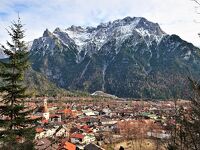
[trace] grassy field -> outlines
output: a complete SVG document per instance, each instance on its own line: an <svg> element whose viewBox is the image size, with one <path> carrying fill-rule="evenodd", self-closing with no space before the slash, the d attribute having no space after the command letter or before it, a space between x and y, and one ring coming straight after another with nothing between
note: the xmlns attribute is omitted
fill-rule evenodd
<svg viewBox="0 0 200 150"><path fill-rule="evenodd" d="M153 140L147 139L142 139L144 140L140 140L126 141L122 142L113 144L108 146L106 149L109 150L119 150L120 146L124 147L125 150L165 150L163 143L160 141Z"/></svg>

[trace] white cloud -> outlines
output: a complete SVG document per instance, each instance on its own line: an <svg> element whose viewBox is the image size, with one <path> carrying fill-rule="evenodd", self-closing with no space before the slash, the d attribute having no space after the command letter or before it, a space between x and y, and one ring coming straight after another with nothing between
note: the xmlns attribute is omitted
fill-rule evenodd
<svg viewBox="0 0 200 150"><path fill-rule="evenodd" d="M53 31L57 27L66 28L72 24L76 25L93 26L98 24L101 22L106 22L112 20L123 18L127 16L142 16L147 18L148 20L159 23L164 31L170 34L174 33L180 35L184 39L197 45L200 45L200 41L198 38L197 34L199 31L199 25L193 21L200 19L200 16L196 15L195 10L195 4L190 0L167 0L163 1L159 0L47 0L8 0L1 0L0 7L0 43L4 42L8 37L6 32L4 28L10 25L10 21L17 18L17 11L19 11L22 19L25 24L26 24L25 28L27 29L26 36L27 34L26 40L32 40L42 35L42 34L46 27Z"/></svg>

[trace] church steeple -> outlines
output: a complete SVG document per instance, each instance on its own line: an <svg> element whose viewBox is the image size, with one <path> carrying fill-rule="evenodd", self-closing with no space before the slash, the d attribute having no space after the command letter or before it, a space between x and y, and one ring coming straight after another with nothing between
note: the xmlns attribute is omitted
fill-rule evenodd
<svg viewBox="0 0 200 150"><path fill-rule="evenodd" d="M47 120L49 120L49 113L47 101L47 98L45 96L43 103L44 110L43 111L43 117Z"/></svg>
<svg viewBox="0 0 200 150"><path fill-rule="evenodd" d="M44 105L43 103L44 109L44 113L47 113L48 111L47 98L44 98L44 103L43 101Z"/></svg>

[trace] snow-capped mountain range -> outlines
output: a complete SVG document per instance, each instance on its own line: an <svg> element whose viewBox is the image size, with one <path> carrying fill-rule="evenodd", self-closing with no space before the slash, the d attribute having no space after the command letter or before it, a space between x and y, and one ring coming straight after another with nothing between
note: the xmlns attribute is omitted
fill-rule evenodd
<svg viewBox="0 0 200 150"><path fill-rule="evenodd" d="M149 21L144 18L138 17L126 17L126 18L113 21L114 22L102 23L96 27L86 27L76 26L72 25L72 26L66 29L63 29L57 28L51 33L47 28L42 37L34 41L32 49L38 48L38 44L41 47L46 47L46 49L50 49L52 50L56 46L54 42L51 41L51 37L52 38L63 44L67 47L70 45L74 44L74 45L78 51L77 60L77 62L80 62L86 54L90 55L90 56L100 50L102 46L111 40L116 39L116 52L117 54L119 50L118 48L126 39L134 34L143 38L148 46L152 44L150 43L153 41L159 42L166 34L165 32L161 30L160 26L156 23L149 22ZM45 54L44 50L42 54ZM53 54L53 51L51 51L51 54Z"/></svg>
<svg viewBox="0 0 200 150"><path fill-rule="evenodd" d="M142 36L145 40L147 44L151 44L149 42L154 41L152 40L160 41L160 39L166 34L160 29L159 25L148 21L144 18L135 18L128 17L121 20L117 20L112 22L104 23L101 24L95 28L91 27L84 28L80 27L72 26L63 31L68 34L70 38L74 40L75 44L78 45L78 50L80 51L87 47L87 45L93 43L96 45L96 49L97 51L108 41L114 38L116 39L116 43L120 46L123 42L123 41L136 32ZM60 31L59 33L56 29L54 33L59 35Z"/></svg>
<svg viewBox="0 0 200 150"><path fill-rule="evenodd" d="M177 90L180 97L187 97L183 87L187 85L187 73L191 74L195 77L199 77L200 70L199 65L200 64L199 49L191 44L183 40L178 35L169 35L160 28L159 24L151 22L144 18L140 17L127 17L123 19L119 19L112 22L102 23L96 27L88 27L74 26L64 29L56 28L52 33L47 29L44 31L43 36L35 40L29 45L30 49L30 57L33 69L45 75L50 81L54 82L57 86L68 89L75 89L93 92L99 90L122 97L137 97L160 98L172 97Z"/></svg>

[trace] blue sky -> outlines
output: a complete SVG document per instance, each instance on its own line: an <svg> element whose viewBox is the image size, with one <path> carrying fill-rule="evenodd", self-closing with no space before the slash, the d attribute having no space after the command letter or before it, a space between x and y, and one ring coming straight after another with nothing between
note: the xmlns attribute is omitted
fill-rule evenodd
<svg viewBox="0 0 200 150"><path fill-rule="evenodd" d="M41 36L44 30L47 28L52 31L57 27L66 28L72 25L95 26L102 22L110 21L128 16L135 17L133 16L144 17L151 21L159 23L161 27L166 33L173 34L177 34L183 39L193 43L196 45L200 45L200 40L197 34L200 32L200 23L195 23L200 20L200 16L194 11L198 11L195 3L190 0L122 0L0 0L0 43L5 43L6 39L9 39L7 33L5 29L10 25L11 21L17 19L17 12L19 12L26 29L26 40L29 41Z"/></svg>

